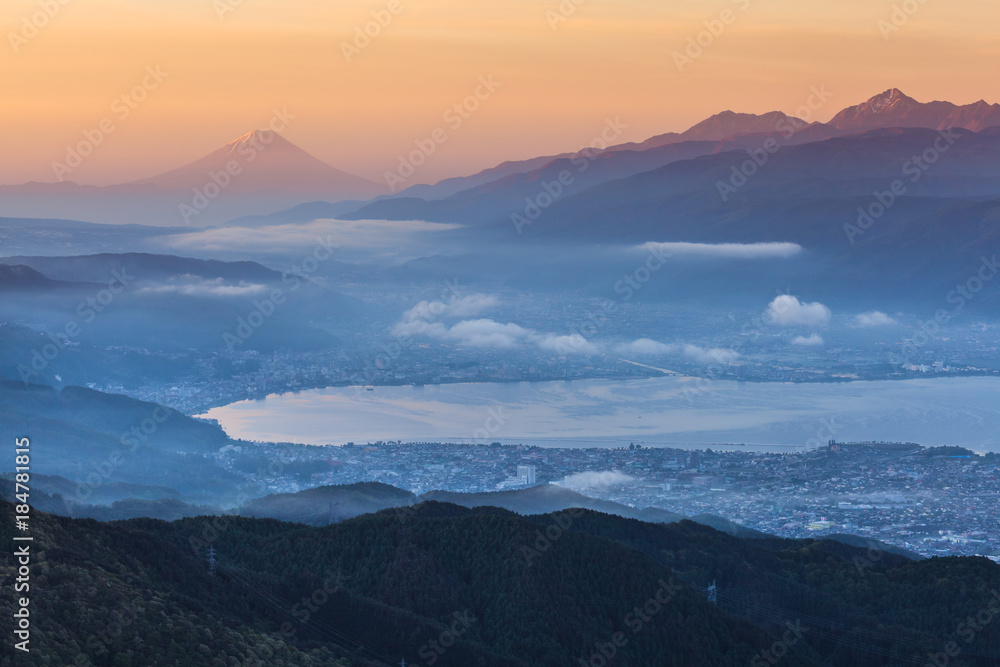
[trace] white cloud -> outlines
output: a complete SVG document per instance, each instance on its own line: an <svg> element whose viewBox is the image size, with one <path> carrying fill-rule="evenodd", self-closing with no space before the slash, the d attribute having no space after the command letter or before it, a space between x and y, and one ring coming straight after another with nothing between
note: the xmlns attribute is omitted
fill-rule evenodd
<svg viewBox="0 0 1000 667"><path fill-rule="evenodd" d="M738 259L767 259L771 258L784 259L792 257L802 252L803 248L796 243L778 242L743 244L735 243L709 244L702 243L670 242L663 243L653 242L648 242L639 247L644 250L654 250L660 254L680 256Z"/></svg>
<svg viewBox="0 0 1000 667"><path fill-rule="evenodd" d="M510 348L533 336L533 332L513 323L504 324L488 318L464 319L448 326L439 319L458 319L478 314L499 304L497 296L476 293L464 296L447 303L440 301L422 301L405 312L394 328L395 335L417 335L455 342L460 345L475 347Z"/></svg>
<svg viewBox="0 0 1000 667"><path fill-rule="evenodd" d="M393 247L417 234L454 229L460 225L443 224L417 221L346 221L327 219L321 219L308 223L256 227L251 231L243 227L225 227L211 228L162 237L163 243L169 247L200 252L225 251L240 251L309 250L317 246L321 241L324 246L350 248L366 248Z"/></svg>
<svg viewBox="0 0 1000 667"><path fill-rule="evenodd" d="M483 294L471 294L446 304L440 301L423 301L405 312L392 331L398 336L422 336L455 343L462 346L496 348L504 349L527 345L537 345L540 349L561 354L599 354L598 349L579 334L565 335L538 332L513 323L502 323L489 318L461 319L497 306L500 302L496 296ZM460 320L450 325L439 320Z"/></svg>
<svg viewBox="0 0 1000 667"><path fill-rule="evenodd" d="M548 351L556 352L560 354L586 354L591 355L599 353L597 348L580 334L565 335L547 334L537 340L538 346L542 349Z"/></svg>
<svg viewBox="0 0 1000 667"><path fill-rule="evenodd" d="M446 306L446 315L456 317L464 318L479 314L483 311L496 306L500 303L499 299L493 295L479 294L472 294L455 300Z"/></svg>
<svg viewBox="0 0 1000 667"><path fill-rule="evenodd" d="M512 347L534 336L532 331L511 323L503 324L490 319L463 320L447 330L444 338L465 346L508 348Z"/></svg>
<svg viewBox="0 0 1000 667"><path fill-rule="evenodd" d="M615 349L619 354L626 355L659 356L668 356L676 354L680 349L678 345L674 344L666 344L647 338L641 338L629 343L620 345Z"/></svg>
<svg viewBox="0 0 1000 667"><path fill-rule="evenodd" d="M392 329L396 336L421 336L454 342L460 345L480 347L511 348L534 336L533 332L511 323L503 324L490 319L464 320L449 327L443 323L417 319L412 321L401 321Z"/></svg>
<svg viewBox="0 0 1000 667"><path fill-rule="evenodd" d="M237 284L226 284L222 278L207 280L194 276L186 275L180 277L180 281L142 288L136 293L143 294L160 294L171 293L192 296L223 297L240 297L251 296L263 293L269 289L267 285L249 283L242 281Z"/></svg>
<svg viewBox="0 0 1000 667"><path fill-rule="evenodd" d="M855 321L857 326L865 328L872 327L896 325L897 321L891 317L879 311L870 311L856 316Z"/></svg>
<svg viewBox="0 0 1000 667"><path fill-rule="evenodd" d="M441 301L422 301L412 308L405 312L400 321L404 322L429 321L450 317L463 318L477 315L482 312L499 304L499 299L493 295L479 294L472 294L454 300L447 304Z"/></svg>
<svg viewBox="0 0 1000 667"><path fill-rule="evenodd" d="M440 339L446 337L448 329L443 323L424 320L415 320L413 321L401 321L396 324L393 329L393 334L399 337L410 336L422 336Z"/></svg>
<svg viewBox="0 0 1000 667"><path fill-rule="evenodd" d="M570 488L579 490L590 489L602 489L616 485L634 483L636 478L617 471L600 471L598 472L585 472L573 474L568 476L561 481L560 485Z"/></svg>
<svg viewBox="0 0 1000 667"><path fill-rule="evenodd" d="M810 337L798 336L791 341L793 345L806 346L820 346L824 344L824 339L819 335L814 333L809 336Z"/></svg>
<svg viewBox="0 0 1000 667"><path fill-rule="evenodd" d="M725 364L732 363L739 358L739 354L733 350L718 348L713 348L707 349L695 345L685 344L683 350L684 356L694 361L704 363L714 363Z"/></svg>
<svg viewBox="0 0 1000 667"><path fill-rule="evenodd" d="M619 345L616 349L617 353L623 355L654 356L683 356L693 361L701 363L714 363L725 364L732 363L739 358L739 354L733 350L721 348L705 348L691 344L666 344L647 338L641 338L630 343Z"/></svg>
<svg viewBox="0 0 1000 667"><path fill-rule="evenodd" d="M792 326L796 325L811 326L818 326L828 324L832 316L830 309L821 303L817 302L809 303L801 302L795 297L787 294L778 296L770 303L765 315L771 323L782 326Z"/></svg>

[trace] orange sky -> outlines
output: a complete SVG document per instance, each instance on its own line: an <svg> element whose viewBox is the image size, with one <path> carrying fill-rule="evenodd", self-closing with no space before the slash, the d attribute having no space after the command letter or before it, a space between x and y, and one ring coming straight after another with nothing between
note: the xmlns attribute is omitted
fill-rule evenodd
<svg viewBox="0 0 1000 667"><path fill-rule="evenodd" d="M273 107L295 114L284 135L332 165L375 180L436 128L446 128L449 140L421 167L411 182L429 182L487 167L498 162L577 148L598 135L608 115L628 124L623 142L683 129L719 110L792 112L808 98L810 86L823 84L835 95L812 119L826 120L838 110L894 86L921 101L1000 102L1000 48L994 30L1000 23L1000 4L992 0L907 1L920 8L884 38L878 26L902 0L670 0L502 0L392 0L398 14L388 14L389 0L6 0L0 14L6 44L0 47L0 120L5 131L0 183L55 180L51 164L65 157L66 147L109 118L114 127L72 177L77 182L103 184L148 176L183 164L268 121ZM479 77L491 75L502 85L455 129L450 129L443 113L475 91ZM679 72L672 55L719 16L730 21L695 60ZM341 49L378 9L392 19L349 63ZM123 105L114 101L143 81L148 66L158 66L168 75L123 117ZM41 11L39 2L59 8L36 32L24 24ZM559 6L576 8L572 15L559 15Z"/></svg>

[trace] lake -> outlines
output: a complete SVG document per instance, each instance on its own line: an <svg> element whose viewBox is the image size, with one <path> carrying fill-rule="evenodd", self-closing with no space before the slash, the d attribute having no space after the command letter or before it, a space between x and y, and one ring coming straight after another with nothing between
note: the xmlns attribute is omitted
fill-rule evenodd
<svg viewBox="0 0 1000 667"><path fill-rule="evenodd" d="M230 436L242 439L324 445L385 440L487 443L495 441L565 447L616 447L634 442L648 446L698 447L743 442L749 450L811 449L831 439L903 441L929 445L962 445L978 451L1000 451L1000 379L983 377L840 383L748 383L679 377L625 380L589 380L560 382L451 384L418 386L340 387L276 395L215 408L201 416L218 420Z"/></svg>

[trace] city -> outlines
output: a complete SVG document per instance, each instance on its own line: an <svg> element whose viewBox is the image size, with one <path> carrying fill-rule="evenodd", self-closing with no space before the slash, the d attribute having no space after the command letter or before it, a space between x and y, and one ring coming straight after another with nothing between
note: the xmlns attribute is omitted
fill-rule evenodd
<svg viewBox="0 0 1000 667"><path fill-rule="evenodd" d="M533 482L569 485L586 496L614 501L635 508L656 507L692 517L707 514L729 519L747 528L783 537L816 539L830 533L846 533L890 544L924 556L979 555L1000 559L1000 541L994 528L1000 521L1000 454L979 455L956 447L925 448L911 443L832 443L818 449L780 453L754 452L733 443L704 451L640 447L585 449L431 443L378 442L337 447L313 447L259 443L240 445L214 455L222 466L240 472L272 493L286 493L316 486L378 481L421 495L433 490L476 493L523 487ZM278 475L273 465L259 462L256 470L250 462L279 461Z"/></svg>

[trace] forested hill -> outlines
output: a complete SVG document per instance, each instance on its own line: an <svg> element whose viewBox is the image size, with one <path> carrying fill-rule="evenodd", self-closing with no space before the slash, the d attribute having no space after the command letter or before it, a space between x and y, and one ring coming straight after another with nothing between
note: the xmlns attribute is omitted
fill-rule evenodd
<svg viewBox="0 0 1000 667"><path fill-rule="evenodd" d="M321 528L231 516L190 518L171 523L146 519L106 524L36 513L31 517L35 566L31 572L32 653L13 660L7 652L0 664L126 666L137 665L379 665L419 665L499 667L600 664L600 651L615 653L607 665L757 666L782 653L781 664L796 667L839 665L922 665L954 641L959 653L949 658L949 665L995 666L1000 660L1000 622L984 623L1000 584L1000 567L985 558L910 559L829 541L741 540L688 521L659 525L582 510L526 518L494 508L471 509L430 501L412 508L395 508ZM704 587L714 579L718 584L718 604L708 602ZM4 586L10 586L15 562L7 549ZM12 595L0 596L0 613L12 617ZM217 574L212 576L206 559L210 544L217 554ZM0 540L12 543L10 521L0 522ZM4 502L0 508L9 518L14 508ZM978 616L977 631L963 623Z"/></svg>

